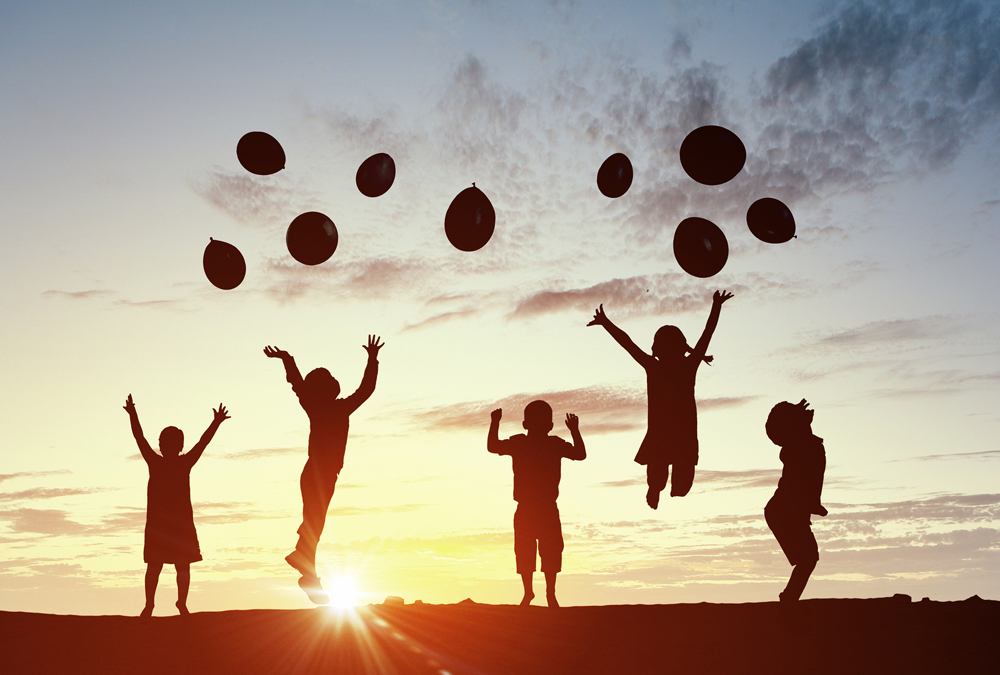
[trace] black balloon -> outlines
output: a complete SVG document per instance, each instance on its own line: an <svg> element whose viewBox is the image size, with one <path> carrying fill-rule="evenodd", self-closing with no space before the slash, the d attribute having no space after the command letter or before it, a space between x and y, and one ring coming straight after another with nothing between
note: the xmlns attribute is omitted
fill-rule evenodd
<svg viewBox="0 0 1000 675"><path fill-rule="evenodd" d="M795 222L792 213L784 203L777 199L766 197L757 200L748 209L746 218L749 229L758 239L767 243L777 244L789 241L795 234Z"/></svg>
<svg viewBox="0 0 1000 675"><path fill-rule="evenodd" d="M690 217L683 220L678 226L674 234L673 247L675 258L683 270L693 276L704 278L713 276L723 269L727 261L729 249L727 240L723 232L712 222L702 218Z"/></svg>
<svg viewBox="0 0 1000 675"><path fill-rule="evenodd" d="M474 185L462 191L454 199L446 212L444 225L446 234L451 244L460 250L469 252L478 250L487 244L494 231L496 218L494 209L488 197Z"/></svg>
<svg viewBox="0 0 1000 675"><path fill-rule="evenodd" d="M338 234L335 224L324 214L317 212L306 212L296 217L289 226L286 235L286 245L293 258L304 265L317 265L323 263L333 255L338 245Z"/></svg>
<svg viewBox="0 0 1000 675"><path fill-rule="evenodd" d="M680 160L684 169L691 178L700 183L707 185L718 185L727 182L736 176L742 169L746 160L746 150L741 140L732 132L722 127L709 125L698 128L688 134L680 148Z"/></svg>
<svg viewBox="0 0 1000 675"><path fill-rule="evenodd" d="M599 169L597 176L597 184L601 193L610 198L616 198L622 196L628 191L633 179L633 167L628 157L622 153L616 153L607 158Z"/></svg>
<svg viewBox="0 0 1000 675"><path fill-rule="evenodd" d="M241 164L247 171L259 175L270 175L276 173L284 168L286 159L284 152L280 144L275 138L264 132L255 131L245 134L239 141L237 147L237 155Z"/></svg>
<svg viewBox="0 0 1000 675"><path fill-rule="evenodd" d="M366 196L374 198L386 193L394 182L395 174L395 165L391 156L385 153L378 153L368 158L360 165L356 177L356 183L360 192Z"/></svg>
<svg viewBox="0 0 1000 675"><path fill-rule="evenodd" d="M246 272L245 260L239 250L234 246L228 243L210 238L210 242L205 249L203 257L203 267L206 275L210 282L217 287L224 290L230 290L236 288L244 280Z"/></svg>

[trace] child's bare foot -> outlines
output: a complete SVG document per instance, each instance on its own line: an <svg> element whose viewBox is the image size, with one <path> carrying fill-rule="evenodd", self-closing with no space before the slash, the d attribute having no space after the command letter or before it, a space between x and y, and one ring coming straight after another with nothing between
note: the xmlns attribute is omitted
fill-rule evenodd
<svg viewBox="0 0 1000 675"><path fill-rule="evenodd" d="M307 558L307 556L297 549L284 558L286 562L304 577L316 577L315 564Z"/></svg>
<svg viewBox="0 0 1000 675"><path fill-rule="evenodd" d="M535 596L533 592L525 592L525 593L520 603L520 606L528 606L531 602Z"/></svg>
<svg viewBox="0 0 1000 675"><path fill-rule="evenodd" d="M306 594L309 600L318 605L324 605L329 603L329 598L322 586L321 581L316 575L304 575L297 580L300 587Z"/></svg>
<svg viewBox="0 0 1000 675"><path fill-rule="evenodd" d="M140 618L151 618L153 610L153 605L146 605L140 614Z"/></svg>
<svg viewBox="0 0 1000 675"><path fill-rule="evenodd" d="M647 492L646 497L647 504L653 509L656 510L658 506L660 494L660 491L652 487L650 487Z"/></svg>
<svg viewBox="0 0 1000 675"><path fill-rule="evenodd" d="M558 608L559 604L557 600L554 592L547 592L546 597L547 603L549 608Z"/></svg>
<svg viewBox="0 0 1000 675"><path fill-rule="evenodd" d="M182 616L186 616L190 614L188 609L185 604L179 601L174 604Z"/></svg>

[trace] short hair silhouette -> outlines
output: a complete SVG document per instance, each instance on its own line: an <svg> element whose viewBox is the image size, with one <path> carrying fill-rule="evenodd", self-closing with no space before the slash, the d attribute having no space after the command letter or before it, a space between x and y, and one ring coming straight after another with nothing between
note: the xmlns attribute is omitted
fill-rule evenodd
<svg viewBox="0 0 1000 675"><path fill-rule="evenodd" d="M168 426L161 431L158 442L161 455L173 457L179 455L183 448L184 440L184 435L182 430L174 426Z"/></svg>
<svg viewBox="0 0 1000 675"><path fill-rule="evenodd" d="M767 436L775 445L782 446L788 445L803 429L802 422L806 411L802 404L793 404L783 400L772 408L765 424L765 431Z"/></svg>
<svg viewBox="0 0 1000 675"><path fill-rule="evenodd" d="M333 399L337 398L341 392L341 388L339 383L326 368L321 367L311 370L303 379L303 383L307 390L318 396L328 396Z"/></svg>
<svg viewBox="0 0 1000 675"><path fill-rule="evenodd" d="M536 400L528 404L524 410L524 418L523 425L526 430L535 427L547 427L546 431L553 427L553 412L551 406L543 400Z"/></svg>

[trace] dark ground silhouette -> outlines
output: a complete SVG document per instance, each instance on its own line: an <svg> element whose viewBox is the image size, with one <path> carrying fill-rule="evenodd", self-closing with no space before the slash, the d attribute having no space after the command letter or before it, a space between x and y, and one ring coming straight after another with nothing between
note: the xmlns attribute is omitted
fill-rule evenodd
<svg viewBox="0 0 1000 675"><path fill-rule="evenodd" d="M308 457L300 478L300 487L303 505L303 520L297 531L299 536L294 551L285 558L286 562L300 573L299 585L313 602L324 605L328 600L315 569L316 548L324 528L327 513L344 460L349 430L349 416L373 394L376 385L378 370L377 354L383 345L377 336L369 335L367 344L362 346L368 353L367 365L360 386L353 394L340 399L341 388L339 382L324 368L315 368L303 379L294 360L288 352L269 346L264 348L265 355L282 361L289 382L310 422Z"/></svg>
<svg viewBox="0 0 1000 675"><path fill-rule="evenodd" d="M778 623L779 603L656 605L545 608L474 604L361 607L357 623L340 620L326 609L226 611L147 619L111 616L89 617L0 612L0 644L5 674L66 673L279 674L355 673L451 675L600 673L604 675L656 673L827 673L848 674L995 673L1000 651L995 639L1000 620L1000 602L972 599L962 602L910 602L905 598L804 600L794 607L802 613L790 629Z"/></svg>

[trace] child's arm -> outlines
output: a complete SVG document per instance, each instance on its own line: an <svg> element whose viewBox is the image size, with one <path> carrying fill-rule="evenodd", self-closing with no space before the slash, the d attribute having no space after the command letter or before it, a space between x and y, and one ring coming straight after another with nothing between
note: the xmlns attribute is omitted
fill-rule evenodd
<svg viewBox="0 0 1000 675"><path fill-rule="evenodd" d="M385 345L380 340L379 336L369 335L367 345L362 346L368 353L368 359L361 383L356 391L344 399L347 408L348 414L352 413L371 396L375 389L378 371L378 362L377 357L379 350Z"/></svg>
<svg viewBox="0 0 1000 675"><path fill-rule="evenodd" d="M729 299L733 297L733 294L723 290L722 292L716 291L713 296L713 304L704 330L698 342L692 351L692 356L699 361L703 360L707 351L709 343L716 328L719 318L722 304Z"/></svg>
<svg viewBox="0 0 1000 675"><path fill-rule="evenodd" d="M302 383L303 379L298 369L294 359L289 353L276 347L270 346L265 346L264 351L265 355L270 358L277 358L281 359L285 369L287 381L291 384L294 389Z"/></svg>
<svg viewBox="0 0 1000 675"><path fill-rule="evenodd" d="M579 430L579 420L577 415L568 412L565 422L567 427L571 433L573 440L573 450L565 455L566 458L574 460L584 460L586 457L586 452L583 440Z"/></svg>
<svg viewBox="0 0 1000 675"><path fill-rule="evenodd" d="M129 394L126 401L124 408L129 415L130 419L132 433L142 457L148 463L159 456L153 450L145 438L140 424L135 406L131 394Z"/></svg>
<svg viewBox="0 0 1000 675"><path fill-rule="evenodd" d="M600 325L642 366L652 357L641 350L624 331L615 325L606 315L602 303L595 312L594 318L586 326Z"/></svg>
<svg viewBox="0 0 1000 675"><path fill-rule="evenodd" d="M503 454L503 444L499 437L499 427L503 409L499 408L492 411L491 416L491 422L488 435L487 448L489 452L496 454Z"/></svg>
<svg viewBox="0 0 1000 675"><path fill-rule="evenodd" d="M810 513L825 517L828 513L827 509L823 506L821 497L825 473L826 460L824 451L817 463L816 471L815 502L810 511Z"/></svg>
<svg viewBox="0 0 1000 675"><path fill-rule="evenodd" d="M186 455L192 465L198 461L217 431L223 421L230 418L225 407L220 403L219 409L213 409L214 416L213 420L200 439Z"/></svg>

